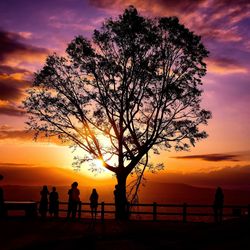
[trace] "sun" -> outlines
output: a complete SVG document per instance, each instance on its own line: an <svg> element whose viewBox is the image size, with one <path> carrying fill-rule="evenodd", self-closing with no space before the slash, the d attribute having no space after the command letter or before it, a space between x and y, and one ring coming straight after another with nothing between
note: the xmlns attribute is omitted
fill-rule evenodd
<svg viewBox="0 0 250 250"><path fill-rule="evenodd" d="M94 165L99 168L104 168L104 162L100 159L96 159L94 160L93 161Z"/></svg>
<svg viewBox="0 0 250 250"><path fill-rule="evenodd" d="M96 159L91 159L90 161L86 162L83 163L78 170L80 171L78 172L88 177L95 179L113 179L114 175L114 173L109 170L105 167L104 160L103 160L99 158L94 158ZM64 165L67 168L72 168L72 162L74 162L74 157L78 157L80 156L84 157L87 153L82 151L80 148L76 148L73 153L70 148L65 147L65 158L68 158L60 165ZM107 163L111 165L111 166L115 166L115 159L113 160L109 160Z"/></svg>

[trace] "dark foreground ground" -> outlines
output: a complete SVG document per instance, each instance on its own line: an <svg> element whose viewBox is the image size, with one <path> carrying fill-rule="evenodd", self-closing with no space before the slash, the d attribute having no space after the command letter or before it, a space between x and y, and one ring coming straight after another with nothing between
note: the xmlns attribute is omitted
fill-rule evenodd
<svg viewBox="0 0 250 250"><path fill-rule="evenodd" d="M190 249L194 250L199 249L214 249L212 250L232 249L237 250L250 249L250 224L246 219L241 219L226 221L219 225L211 223L188 223L160 221L159 222L143 221L133 221L117 224L114 220L107 221L103 224L98 220L94 226L90 221L81 221L71 222L60 219L56 221L49 220L43 221L38 219L34 220L28 220L24 218L9 218L0 221L0 250L6 250L17 249L30 250L28 249L45 250L56 249L60 250L69 249L106 249L110 250L114 249L119 250L127 249L131 250L152 249Z"/></svg>

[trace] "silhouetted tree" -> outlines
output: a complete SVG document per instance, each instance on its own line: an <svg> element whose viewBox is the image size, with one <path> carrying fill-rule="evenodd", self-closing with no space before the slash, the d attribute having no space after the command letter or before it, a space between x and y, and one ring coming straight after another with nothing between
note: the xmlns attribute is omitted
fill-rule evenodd
<svg viewBox="0 0 250 250"><path fill-rule="evenodd" d="M177 150L186 150L197 141L208 136L205 132L198 129L200 124L207 124L207 120L211 117L211 113L200 108L201 96L201 78L206 74L206 65L203 60L208 54L199 37L180 24L177 17L167 17L151 19L141 16L134 7L130 6L116 19L111 18L105 21L100 30L95 30L91 41L81 36L76 37L68 46L66 56L62 57L55 54L49 56L43 69L36 74L33 87L24 103L26 109L31 116L27 123L31 129L36 131L36 137L41 132L49 136L56 136L62 140L82 149L88 153L75 159L74 166L79 166L83 163L95 159L101 159L105 168L115 173L119 188L119 196L124 206L120 206L121 214L125 211L126 197L126 179L130 173L137 173L139 182L144 171L147 166L152 170L164 168L162 164L152 166L148 164L149 151L159 155L159 149L167 150L173 147Z"/></svg>

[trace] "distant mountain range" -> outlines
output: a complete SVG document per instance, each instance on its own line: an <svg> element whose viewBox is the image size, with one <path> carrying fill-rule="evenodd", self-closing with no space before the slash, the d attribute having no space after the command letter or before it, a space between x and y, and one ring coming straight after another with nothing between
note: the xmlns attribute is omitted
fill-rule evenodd
<svg viewBox="0 0 250 250"><path fill-rule="evenodd" d="M153 178L149 178L145 185L140 187L139 202L144 202L149 203L153 202L164 203L182 203L184 202L191 203L212 204L214 196L215 188L220 184L224 190L225 196L225 203L230 204L250 204L250 191L249 186L250 182L247 183L250 174L248 165L244 168L240 168L236 175L236 170L231 168L223 172L219 171L206 174L189 174L191 175L172 174L164 175L160 174ZM115 178L111 179L93 179L71 169L24 166L5 166L0 163L0 173L5 176L1 184L4 188L5 194L5 199L10 200L40 200L40 192L42 185L55 186L57 187L61 201L65 201L68 199L67 194L69 188L73 181L78 181L82 201L88 202L92 188L96 188L100 197L99 201L113 202L113 194L114 186L116 182ZM227 183L225 178L219 178L219 174L223 175L229 179ZM238 181L240 189L235 187ZM214 184L211 180L215 180Z"/></svg>
<svg viewBox="0 0 250 250"><path fill-rule="evenodd" d="M204 188L196 187L184 184L172 183L166 183L148 182L146 186L141 188L139 195L139 203L150 203L154 202L161 203L169 203L180 204L186 202L192 204L213 204L214 194L215 190L210 188ZM25 186L7 185L3 186L6 200L32 200L39 201L40 197L41 186ZM229 190L224 190L225 200L225 204L240 204L245 205L250 204L250 191L234 190ZM113 185L106 185L97 187L97 191L99 194L99 201L109 202L113 202ZM89 198L92 188L91 186L83 186L79 187L81 194L81 200L84 202L88 202ZM57 186L57 191L59 192L60 200L63 201L67 201L68 197L67 193L69 188L68 186Z"/></svg>
<svg viewBox="0 0 250 250"><path fill-rule="evenodd" d="M29 185L38 186L47 184L48 185L56 185L65 186L69 185L74 181L78 181L80 185L88 186L89 185L96 186L112 184L114 187L116 180L115 178L109 179L101 179L99 173L99 177L83 175L81 171L77 172L71 168L47 167L40 167L29 165L20 164L0 163L0 173L5 177L1 184L2 185ZM162 173L146 176L148 180L165 183L165 182L172 183L184 183L192 186L216 188L218 186L222 186L223 188L232 189L250 190L250 165L243 166L227 167L208 172L190 173L173 173L166 171Z"/></svg>

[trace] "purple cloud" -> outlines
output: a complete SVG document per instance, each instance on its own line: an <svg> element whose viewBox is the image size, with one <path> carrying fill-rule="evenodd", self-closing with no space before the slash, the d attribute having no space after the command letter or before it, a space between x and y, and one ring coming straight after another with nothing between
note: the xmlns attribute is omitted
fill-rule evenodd
<svg viewBox="0 0 250 250"><path fill-rule="evenodd" d="M49 52L47 49L36 47L25 43L21 41L23 38L22 36L16 33L9 32L0 30L0 62L2 63L7 59L12 56L16 54L18 55L29 56L43 56L48 54Z"/></svg>
<svg viewBox="0 0 250 250"><path fill-rule="evenodd" d="M211 161L215 162L224 161L231 161L235 162L240 161L239 159L240 155L234 154L204 154L202 155L193 155L181 156L173 157L171 158L178 159L188 159L186 160L198 159L206 161Z"/></svg>

